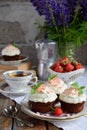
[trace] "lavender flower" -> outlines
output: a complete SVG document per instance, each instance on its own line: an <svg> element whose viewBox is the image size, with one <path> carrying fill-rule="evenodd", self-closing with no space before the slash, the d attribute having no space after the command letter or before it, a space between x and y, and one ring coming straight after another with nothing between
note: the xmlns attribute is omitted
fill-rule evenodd
<svg viewBox="0 0 87 130"><path fill-rule="evenodd" d="M82 16L84 20L87 20L87 0L83 0L82 5Z"/></svg>
<svg viewBox="0 0 87 130"><path fill-rule="evenodd" d="M35 6L37 11L39 14L40 15L45 15L46 20L48 23L48 24L52 25L56 24L56 26L64 25L68 26L70 23L72 19L73 21L73 15L75 15L74 12L75 14L75 10L77 6L78 1L82 1L80 0L30 0L31 3L32 1L33 6ZM82 5L84 9L85 11L86 9L86 5L84 8L85 2L87 6L87 4L86 0L83 0L83 4ZM55 20L55 24L54 22ZM83 12L84 14L84 11Z"/></svg>
<svg viewBox="0 0 87 130"><path fill-rule="evenodd" d="M87 37L85 33L87 33L87 29L85 28L87 23L87 0L30 0L31 4L32 3L36 10L39 14L40 15L44 15L45 17L46 23L45 21L45 26L44 26L46 30L49 34L49 38L54 40L58 40L60 44L64 43L65 44L68 42L75 42L76 44L76 46L80 46L81 44L87 40Z"/></svg>

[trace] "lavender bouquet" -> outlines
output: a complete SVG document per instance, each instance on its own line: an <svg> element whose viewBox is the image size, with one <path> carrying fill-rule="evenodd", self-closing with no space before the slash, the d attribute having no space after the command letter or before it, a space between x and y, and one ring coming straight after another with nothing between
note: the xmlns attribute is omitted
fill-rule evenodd
<svg viewBox="0 0 87 130"><path fill-rule="evenodd" d="M87 42L87 0L30 0L38 13L40 14L38 15L44 15L45 17L45 22L43 28L43 29L47 35L49 39L56 40L58 44L58 47L62 45L67 45L68 43L72 44L76 44L75 45L76 48Z"/></svg>

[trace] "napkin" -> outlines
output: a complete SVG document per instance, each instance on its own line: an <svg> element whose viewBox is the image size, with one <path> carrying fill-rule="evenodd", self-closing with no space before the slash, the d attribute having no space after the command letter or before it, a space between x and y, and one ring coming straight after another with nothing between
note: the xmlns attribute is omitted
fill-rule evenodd
<svg viewBox="0 0 87 130"><path fill-rule="evenodd" d="M25 96L16 97L12 96L7 96L12 100L13 100L20 105L21 103L21 102Z"/></svg>
<svg viewBox="0 0 87 130"><path fill-rule="evenodd" d="M50 122L57 127L60 127L64 129L65 130L87 130L87 116L86 116L79 118L79 119L67 121L60 121L60 120L56 122L52 122L54 121Z"/></svg>

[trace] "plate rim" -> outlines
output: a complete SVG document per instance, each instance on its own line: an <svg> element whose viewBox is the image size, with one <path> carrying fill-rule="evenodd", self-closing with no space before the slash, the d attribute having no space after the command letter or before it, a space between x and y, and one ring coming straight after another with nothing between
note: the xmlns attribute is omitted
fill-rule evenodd
<svg viewBox="0 0 87 130"><path fill-rule="evenodd" d="M28 100L30 95L26 95L28 96L25 96L21 102L21 110L32 117L43 120L52 121L59 121L57 120L65 121L69 121L73 119L74 120L83 116L86 114L87 114L87 110L87 108L83 108L85 109L86 109L86 110L82 110L82 111L72 116L60 117L55 117L57 116L53 117L52 115L52 117L46 116L42 115L44 116L40 115L39 115L32 111L28 108L27 109L26 104L29 103L24 100ZM85 107L87 106L87 102L86 100Z"/></svg>

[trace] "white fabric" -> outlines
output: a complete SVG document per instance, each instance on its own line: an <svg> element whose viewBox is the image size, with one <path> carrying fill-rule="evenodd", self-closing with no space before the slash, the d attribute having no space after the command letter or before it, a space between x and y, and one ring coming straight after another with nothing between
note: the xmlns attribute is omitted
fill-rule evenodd
<svg viewBox="0 0 87 130"><path fill-rule="evenodd" d="M68 121L64 121L50 122L53 124L57 127L60 127L64 129L65 130L87 130L87 117L85 116L83 117L82 117L76 120Z"/></svg>

